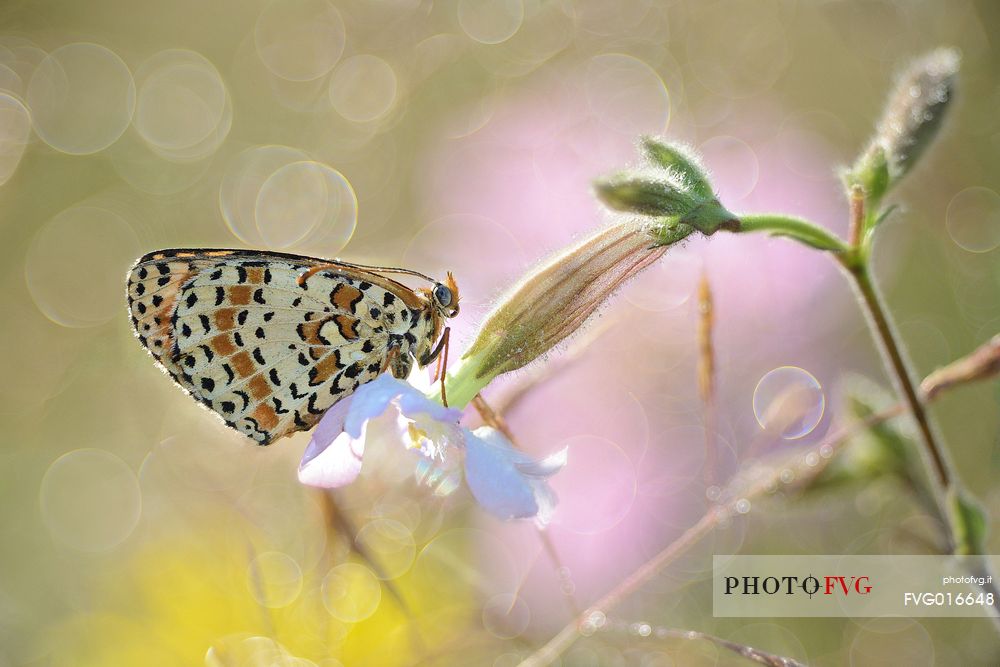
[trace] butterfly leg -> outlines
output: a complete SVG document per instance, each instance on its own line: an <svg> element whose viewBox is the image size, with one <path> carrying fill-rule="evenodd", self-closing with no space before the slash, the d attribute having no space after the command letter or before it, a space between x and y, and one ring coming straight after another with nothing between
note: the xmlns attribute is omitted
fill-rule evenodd
<svg viewBox="0 0 1000 667"><path fill-rule="evenodd" d="M432 379L432 383L438 381L441 376L442 368L442 362L446 354L444 355L438 355L435 369L434 374Z"/></svg>
<svg viewBox="0 0 1000 667"><path fill-rule="evenodd" d="M439 360L438 370L435 374L434 381L440 380L442 402L446 407L448 406L445 386L445 378L447 370L449 344L450 336L450 327L445 327L444 331L433 351L432 351L420 360L420 367L425 366L437 359Z"/></svg>
<svg viewBox="0 0 1000 667"><path fill-rule="evenodd" d="M394 346L389 349L379 373L383 373L390 368L395 368L394 364L399 355L399 348Z"/></svg>
<svg viewBox="0 0 1000 667"><path fill-rule="evenodd" d="M446 392L445 379L447 373L448 355L450 347L450 327L446 327L442 336L444 344L443 360L442 365L439 369L440 371L440 382L442 403L446 407L448 407Z"/></svg>

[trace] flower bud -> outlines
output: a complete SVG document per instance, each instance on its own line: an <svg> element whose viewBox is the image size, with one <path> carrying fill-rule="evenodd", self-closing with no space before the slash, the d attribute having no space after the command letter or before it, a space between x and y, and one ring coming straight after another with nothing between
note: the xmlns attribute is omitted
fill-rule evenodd
<svg viewBox="0 0 1000 667"><path fill-rule="evenodd" d="M648 138L643 140L641 147L648 160L655 162L658 166L644 170L630 170L595 181L595 192L606 205L615 211L653 216L676 216L679 222L705 234L711 234L721 229L737 230L739 226L738 218L723 207L715 197L701 170L684 150Z"/></svg>
<svg viewBox="0 0 1000 667"><path fill-rule="evenodd" d="M621 212L655 216L683 215L698 206L704 199L687 190L685 184L673 179L673 173L657 170L647 171L628 171L598 180L594 185L597 196L611 209Z"/></svg>
<svg viewBox="0 0 1000 667"><path fill-rule="evenodd" d="M715 197L704 169L693 152L678 144L671 144L654 137L645 136L640 138L640 152L649 163L677 174L689 190L703 198L710 199Z"/></svg>
<svg viewBox="0 0 1000 667"><path fill-rule="evenodd" d="M506 295L482 325L479 335L463 358L455 374L449 378L447 392L451 404L462 406L495 376L523 367L548 352L579 329L583 324L622 284L661 257L668 247L694 232L692 227L678 222L677 218L662 218L651 221L642 219L625 220L600 230L537 267Z"/></svg>
<svg viewBox="0 0 1000 667"><path fill-rule="evenodd" d="M864 154L859 159L853 171L848 177L848 186L860 186L865 196L874 201L878 201L888 189L890 184L889 168L885 148L878 142L871 144Z"/></svg>
<svg viewBox="0 0 1000 667"><path fill-rule="evenodd" d="M954 49L940 48L925 55L914 62L901 74L876 127L875 137L848 175L848 183L865 186L868 196L876 201L893 185L908 172L939 131L946 111L953 97L960 61L958 53ZM884 176L879 172L883 169L888 173Z"/></svg>

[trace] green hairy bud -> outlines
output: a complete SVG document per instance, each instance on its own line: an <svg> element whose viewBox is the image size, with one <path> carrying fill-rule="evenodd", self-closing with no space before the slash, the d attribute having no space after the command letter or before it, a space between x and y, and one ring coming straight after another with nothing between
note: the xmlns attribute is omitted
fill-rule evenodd
<svg viewBox="0 0 1000 667"><path fill-rule="evenodd" d="M939 132L946 112L954 97L960 62L959 54L954 49L940 48L917 59L901 73L876 126L876 133L869 145L847 176L848 185L863 185L869 198L876 202L911 169Z"/></svg>

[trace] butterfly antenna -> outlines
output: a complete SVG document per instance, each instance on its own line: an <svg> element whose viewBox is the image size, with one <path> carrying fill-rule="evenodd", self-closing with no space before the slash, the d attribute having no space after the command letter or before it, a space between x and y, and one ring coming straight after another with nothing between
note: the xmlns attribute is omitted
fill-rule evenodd
<svg viewBox="0 0 1000 667"><path fill-rule="evenodd" d="M382 273L390 273L410 275L421 278L431 283L436 283L436 280L424 274L412 270L394 267L383 267L350 263L337 260L329 263L316 265L310 267L303 273L297 277L297 284L300 286L304 285L308 279L317 273L329 270L334 270L344 267L364 270Z"/></svg>
<svg viewBox="0 0 1000 667"><path fill-rule="evenodd" d="M438 281L424 274L414 270L396 267L383 267L379 266L355 264L338 260L337 263L348 267L361 269L385 273L391 273L409 275L421 278L435 284Z"/></svg>

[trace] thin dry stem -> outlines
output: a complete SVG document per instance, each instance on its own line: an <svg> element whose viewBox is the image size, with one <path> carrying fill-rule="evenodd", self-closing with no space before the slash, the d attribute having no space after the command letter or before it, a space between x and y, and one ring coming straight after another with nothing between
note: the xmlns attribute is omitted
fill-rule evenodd
<svg viewBox="0 0 1000 667"><path fill-rule="evenodd" d="M964 384L974 381L991 378L1000 374L1000 333L978 348L971 354L931 373L921 384L921 388L927 399L931 399L941 391L949 388L957 384Z"/></svg>
<svg viewBox="0 0 1000 667"><path fill-rule="evenodd" d="M359 556L379 577L386 589L407 616L412 619L413 615L400 590L396 587L388 576L375 555L364 545L358 542L356 537L359 532L356 525L341 507L336 497L336 491L325 490L317 490L323 512L326 518L326 524L331 535L336 535L345 540L351 550Z"/></svg>
<svg viewBox="0 0 1000 667"><path fill-rule="evenodd" d="M770 667L807 667L804 663L794 659L774 654L708 634L696 631L678 631L684 638L694 640L698 639L706 641L739 655L750 661Z"/></svg>
<svg viewBox="0 0 1000 667"><path fill-rule="evenodd" d="M583 612L574 593L575 586L572 580L569 568L564 565L550 536L546 529L538 527L537 533L545 551L556 571L563 597L571 616L576 617Z"/></svg>
<svg viewBox="0 0 1000 667"><path fill-rule="evenodd" d="M374 554L356 539L358 532L356 525L342 508L333 490L316 489L330 538L337 535L347 542L351 551L355 553L378 575L382 585L396 602L406 618L410 621L408 633L414 654L423 656L427 651L427 645L417 623L413 622L416 618L402 594L401 590L385 575L385 571Z"/></svg>
<svg viewBox="0 0 1000 667"><path fill-rule="evenodd" d="M479 414L485 424L494 428L499 431L513 444L518 447L517 442L515 437L500 412L494 410L481 394L477 394L472 400L472 404Z"/></svg>
<svg viewBox="0 0 1000 667"><path fill-rule="evenodd" d="M712 292L707 273L703 272L699 283L698 294L698 305L699 315L698 334L699 352L698 375L699 394L703 405L706 456L705 473L705 482L708 487L717 484L718 474L717 437L716 433L717 413L715 399L715 352L713 342L714 312Z"/></svg>
<svg viewBox="0 0 1000 667"><path fill-rule="evenodd" d="M807 667L804 663L796 660L764 651L748 645L741 644L699 631L674 628L656 628L655 637L644 640L665 644L667 639L677 639L689 641L705 641L725 650L736 654L750 661L770 667Z"/></svg>

